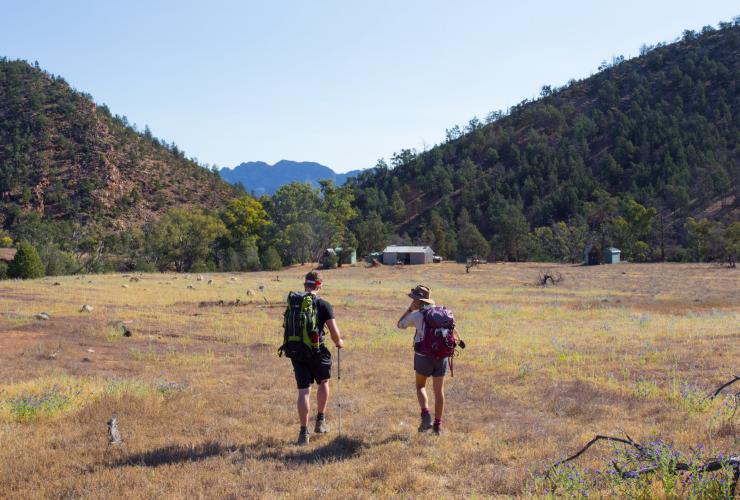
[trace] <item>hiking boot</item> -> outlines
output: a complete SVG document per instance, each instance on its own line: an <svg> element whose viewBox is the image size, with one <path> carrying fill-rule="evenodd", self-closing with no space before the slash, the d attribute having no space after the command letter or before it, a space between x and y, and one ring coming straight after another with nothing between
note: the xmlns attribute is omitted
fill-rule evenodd
<svg viewBox="0 0 740 500"><path fill-rule="evenodd" d="M310 441L310 435L307 430L301 430L297 439L296 444L297 445L301 446L308 445Z"/></svg>
<svg viewBox="0 0 740 500"><path fill-rule="evenodd" d="M433 433L438 436L442 434L441 426L439 425L434 425L432 428Z"/></svg>
<svg viewBox="0 0 740 500"><path fill-rule="evenodd" d="M421 416L421 421L420 425L418 429L419 432L425 432L432 428L432 418L430 413L422 413Z"/></svg>
<svg viewBox="0 0 740 500"><path fill-rule="evenodd" d="M317 418L316 420L314 433L319 434L329 433L329 428L326 422L325 418Z"/></svg>

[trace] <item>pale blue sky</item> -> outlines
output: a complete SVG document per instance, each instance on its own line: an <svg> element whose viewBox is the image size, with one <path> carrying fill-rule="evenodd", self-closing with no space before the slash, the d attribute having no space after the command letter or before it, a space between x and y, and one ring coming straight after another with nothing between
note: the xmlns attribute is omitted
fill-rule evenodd
<svg viewBox="0 0 740 500"><path fill-rule="evenodd" d="M641 44L674 40L685 28L697 29L740 14L737 2L713 0L603 1L427 1L380 0L365 2L347 0L281 1L67 1L1 0L0 5L0 56L38 61L43 68L59 76L141 127L148 123L154 134L176 144L203 163L233 166L243 161L292 159L321 162L339 171L372 166L378 159L406 147L421 149L441 141L447 128L537 95L543 84L562 85L570 79L593 74L601 61L616 55L635 56Z"/></svg>

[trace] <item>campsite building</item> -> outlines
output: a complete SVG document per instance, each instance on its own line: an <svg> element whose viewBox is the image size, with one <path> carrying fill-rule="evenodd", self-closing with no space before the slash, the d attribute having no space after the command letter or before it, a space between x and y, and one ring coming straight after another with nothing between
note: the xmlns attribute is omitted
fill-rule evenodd
<svg viewBox="0 0 740 500"><path fill-rule="evenodd" d="M387 265L404 264L408 265L423 264L428 264L433 262L434 252L429 246L389 246L384 249L382 262Z"/></svg>

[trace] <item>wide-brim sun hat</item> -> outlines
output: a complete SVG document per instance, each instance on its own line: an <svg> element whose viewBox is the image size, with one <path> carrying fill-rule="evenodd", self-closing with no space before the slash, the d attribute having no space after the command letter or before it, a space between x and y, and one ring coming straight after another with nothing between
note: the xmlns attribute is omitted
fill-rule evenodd
<svg viewBox="0 0 740 500"><path fill-rule="evenodd" d="M428 304L434 305L436 303L431 298L430 293L430 289L423 285L418 285L412 289L408 296L413 299Z"/></svg>

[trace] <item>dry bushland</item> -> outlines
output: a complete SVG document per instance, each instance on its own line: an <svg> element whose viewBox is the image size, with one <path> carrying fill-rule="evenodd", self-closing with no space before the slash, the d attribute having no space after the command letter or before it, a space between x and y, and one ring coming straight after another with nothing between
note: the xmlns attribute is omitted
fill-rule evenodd
<svg viewBox="0 0 740 500"><path fill-rule="evenodd" d="M705 265L546 266L564 277L555 288L533 285L543 267L535 264L486 264L466 272L463 265L440 264L397 268L345 268L325 272L323 296L333 303L347 343L342 355L343 436L336 436L336 379L328 418L333 430L304 448L296 448L295 386L289 362L275 355L281 339L282 301L289 289L299 289L306 266L270 273L222 275L142 275L137 283L122 275L71 277L0 284L0 497L273 497L479 497L541 495L545 490L540 475L551 464L573 453L596 434L618 434L623 430L640 443L658 437L686 452L702 444L707 456L739 451L737 416L730 415L726 396L707 401L703 396L736 374L740 357L740 279L736 271ZM453 309L468 347L455 361L455 376L447 381L446 433L441 436L418 435L410 331L396 331L394 322L408 304L407 292L418 282L429 286L435 299ZM584 466L601 468L612 453L605 448L579 458ZM109 447L107 423L115 413L124 444ZM33 319L41 310L50 314L47 322ZM90 312L79 312L84 303L94 307Z"/></svg>

